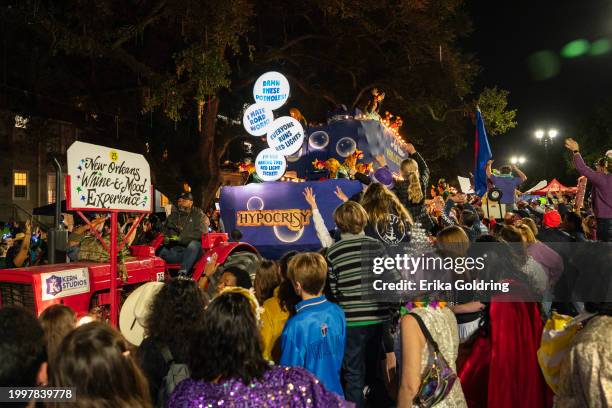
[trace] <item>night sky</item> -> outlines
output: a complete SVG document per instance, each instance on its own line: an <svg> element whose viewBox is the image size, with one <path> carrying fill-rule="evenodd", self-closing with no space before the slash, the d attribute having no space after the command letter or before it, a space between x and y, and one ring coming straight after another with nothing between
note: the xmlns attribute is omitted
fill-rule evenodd
<svg viewBox="0 0 612 408"><path fill-rule="evenodd" d="M602 100L612 98L612 51L599 55L589 55L593 43L600 39L612 40L612 0L558 0L502 1L471 0L468 8L474 22L474 33L464 42L466 50L476 54L482 68L476 88L496 85L510 91L510 107L518 109L518 126L507 134L490 138L494 157L501 161L507 161L511 155L523 154L529 162L524 166L526 173L540 174L543 148L539 146L533 134L537 128L556 127L560 133L551 152L551 166L555 159L561 159L557 164L562 164L562 138L572 136L572 128ZM589 53L573 58L562 57L565 44L578 39L589 41ZM552 64L544 65L552 68L550 72L540 69L532 72L533 53L549 50ZM558 63L558 73L555 73L555 59ZM536 78L537 74L550 78Z"/></svg>

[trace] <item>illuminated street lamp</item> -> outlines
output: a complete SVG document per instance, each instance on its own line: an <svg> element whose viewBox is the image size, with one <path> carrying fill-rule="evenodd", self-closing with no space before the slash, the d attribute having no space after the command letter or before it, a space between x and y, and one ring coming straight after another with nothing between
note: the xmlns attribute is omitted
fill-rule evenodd
<svg viewBox="0 0 612 408"><path fill-rule="evenodd" d="M523 156L512 156L510 162L515 165L518 164L523 164L526 162L526 158Z"/></svg>
<svg viewBox="0 0 612 408"><path fill-rule="evenodd" d="M545 154L545 171L547 178L549 174L549 159L548 155L549 145L553 143L554 139L559 135L559 131L555 128L551 128L547 130L541 129L536 130L534 134L539 143L544 146Z"/></svg>

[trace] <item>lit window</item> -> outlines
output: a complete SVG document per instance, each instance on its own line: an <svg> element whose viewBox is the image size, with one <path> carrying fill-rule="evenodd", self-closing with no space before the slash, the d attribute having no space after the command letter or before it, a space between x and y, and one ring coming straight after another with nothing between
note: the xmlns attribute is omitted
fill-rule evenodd
<svg viewBox="0 0 612 408"><path fill-rule="evenodd" d="M56 179L55 173L48 173L47 178L47 191L48 203L50 204L55 202L55 177Z"/></svg>
<svg viewBox="0 0 612 408"><path fill-rule="evenodd" d="M14 171L14 178L13 199L28 199L28 176L27 172L23 171Z"/></svg>
<svg viewBox="0 0 612 408"><path fill-rule="evenodd" d="M162 208L170 203L168 197L167 197L163 194L161 194L160 200L160 204Z"/></svg>

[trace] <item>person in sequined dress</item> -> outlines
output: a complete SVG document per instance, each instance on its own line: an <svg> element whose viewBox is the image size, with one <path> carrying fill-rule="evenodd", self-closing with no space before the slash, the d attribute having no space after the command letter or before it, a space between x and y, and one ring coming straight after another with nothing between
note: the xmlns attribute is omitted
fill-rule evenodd
<svg viewBox="0 0 612 408"><path fill-rule="evenodd" d="M257 325L255 302L249 298L248 292L240 288L231 288L226 290L211 302L205 313L205 323L201 333L194 338L192 356L189 366L191 370L191 377L178 384L170 398L167 406L171 408L232 407L349 407L353 406L334 393L327 390L318 379L304 369L297 367L272 366L262 357L261 339Z"/></svg>

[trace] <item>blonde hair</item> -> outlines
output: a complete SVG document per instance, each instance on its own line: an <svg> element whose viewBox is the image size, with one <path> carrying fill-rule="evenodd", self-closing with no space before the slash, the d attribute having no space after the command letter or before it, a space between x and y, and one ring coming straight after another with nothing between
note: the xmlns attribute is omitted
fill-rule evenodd
<svg viewBox="0 0 612 408"><path fill-rule="evenodd" d="M401 164L401 172L404 179L408 181L408 198L410 202L415 204L421 202L423 198L423 192L421 188L419 177L419 171L417 162L414 159L408 158L403 160Z"/></svg>
<svg viewBox="0 0 612 408"><path fill-rule="evenodd" d="M226 287L216 296L218 297L226 293L234 293L242 295L249 300L250 305L252 309L258 323L259 325L261 322L261 315L263 312L263 307L260 307L259 303L253 289L249 290L241 287L236 286L234 287Z"/></svg>
<svg viewBox="0 0 612 408"><path fill-rule="evenodd" d="M456 226L449 226L440 231L437 235L437 244L439 251L446 255L451 256L461 257L466 255L470 246L470 241L463 228Z"/></svg>
<svg viewBox="0 0 612 408"><path fill-rule="evenodd" d="M413 223L411 216L395 195L380 183L373 183L368 186L362 198L362 205L366 212L371 222L374 224L385 221L387 216L390 212L395 214L410 225L414 224Z"/></svg>
<svg viewBox="0 0 612 408"><path fill-rule="evenodd" d="M535 238L538 234L538 229L534 220L530 218L524 218L520 221L522 225L526 225L531 231Z"/></svg>
<svg viewBox="0 0 612 408"><path fill-rule="evenodd" d="M289 261L288 268L288 277L293 282L299 282L304 292L313 295L319 294L324 289L328 269L327 264L323 256L317 253L309 252L311 253L301 253L296 255Z"/></svg>
<svg viewBox="0 0 612 408"><path fill-rule="evenodd" d="M522 223L518 228L520 234L521 234L523 241L527 244L531 244L537 242L536 238L530 226L525 223Z"/></svg>
<svg viewBox="0 0 612 408"><path fill-rule="evenodd" d="M358 234L362 232L367 224L368 220L368 215L364 209L360 204L353 201L347 201L335 209L333 215L334 221L341 231L354 234Z"/></svg>

